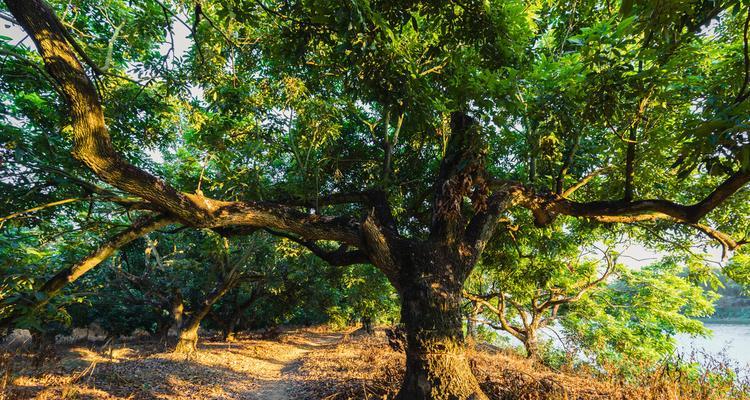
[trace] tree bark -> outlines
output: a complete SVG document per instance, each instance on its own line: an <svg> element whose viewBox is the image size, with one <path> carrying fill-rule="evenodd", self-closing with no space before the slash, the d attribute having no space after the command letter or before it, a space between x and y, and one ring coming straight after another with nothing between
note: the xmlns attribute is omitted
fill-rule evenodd
<svg viewBox="0 0 750 400"><path fill-rule="evenodd" d="M183 323L184 309L184 303L182 294L180 288L174 288L170 306L170 317L169 326L168 330L174 328L178 331L180 330Z"/></svg>
<svg viewBox="0 0 750 400"><path fill-rule="evenodd" d="M200 324L199 320L197 324L193 324L180 330L180 332L177 343L173 352L177 354L193 355L197 350L198 335L198 331Z"/></svg>
<svg viewBox="0 0 750 400"><path fill-rule="evenodd" d="M225 326L223 333L223 339L226 341L235 341L235 330L241 319L243 315L252 305L257 300L259 291L258 289L253 289L251 293L249 298L244 302L236 306L229 321Z"/></svg>
<svg viewBox="0 0 750 400"><path fill-rule="evenodd" d="M470 338L472 340L476 340L477 330L477 325L476 321L479 313L479 308L474 301L472 302L472 306L467 317L466 324L467 338Z"/></svg>
<svg viewBox="0 0 750 400"><path fill-rule="evenodd" d="M197 350L198 334L198 330L202 321L209 313L213 305L227 293L238 281L233 271L222 281L220 285L213 290L204 301L200 308L194 312L186 323L182 327L179 334L177 344L174 351L176 353L189 355L193 353Z"/></svg>
<svg viewBox="0 0 750 400"><path fill-rule="evenodd" d="M230 320L226 326L223 332L223 340L229 342L233 342L236 340L235 333L236 326L237 326L241 317L241 313L240 315L234 315Z"/></svg>
<svg viewBox="0 0 750 400"><path fill-rule="evenodd" d="M412 259L412 268L405 268L402 276L400 293L402 301L401 319L406 329L407 344L406 355L406 373L397 400L462 400L466 399L483 400L488 399L480 389L478 381L472 372L466 357L462 325L463 319L460 305L462 296L463 274L455 272L463 268L441 252L433 250L425 252L418 251Z"/></svg>
<svg viewBox="0 0 750 400"><path fill-rule="evenodd" d="M528 330L525 337L523 341L524 346L527 353L527 359L537 360L540 358L539 351L539 345L537 335L535 330Z"/></svg>

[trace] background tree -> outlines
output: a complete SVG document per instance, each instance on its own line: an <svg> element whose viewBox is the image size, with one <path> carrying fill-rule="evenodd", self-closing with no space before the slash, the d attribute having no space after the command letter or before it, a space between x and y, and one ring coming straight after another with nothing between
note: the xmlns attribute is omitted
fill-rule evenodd
<svg viewBox="0 0 750 400"><path fill-rule="evenodd" d="M645 365L653 365L674 353L676 345L675 334L704 335L710 333L697 318L706 318L714 312L713 303L718 297L715 292L703 288L686 279L684 266L674 260L666 259L636 271L624 270L615 281L592 292L571 306L560 321L565 331L583 352L602 366L626 377Z"/></svg>
<svg viewBox="0 0 750 400"><path fill-rule="evenodd" d="M618 262L615 247L624 243L620 240L607 239L605 235L597 235L585 226L553 226L541 231L509 224L506 234L512 237L506 242L516 249L489 248L486 252L481 266L476 269L464 295L476 310L469 323L483 323L497 330L503 330L522 342L528 358L539 359L540 335L543 329L556 324L561 308L566 309L584 297L588 292L607 285L610 276L623 268ZM591 243L592 238L597 238L599 243Z"/></svg>
<svg viewBox="0 0 750 400"><path fill-rule="evenodd" d="M407 369L400 398L485 398L463 355L461 289L496 229L499 217L532 214L536 225L551 225L556 219L585 218L597 223L636 223L676 235L697 231L719 242L729 252L743 244L747 223L748 140L745 128L747 117L746 7L738 2L590 2L571 10L565 2L348 2L203 2L196 4L150 1L134 6L117 0L107 4L54 2L52 9L40 0L5 0L12 17L32 38L38 51L9 49L13 68L33 73L39 83L15 82L11 72L4 93L26 108L13 108L5 114L6 154L18 146L38 152L27 143L39 143L59 158L69 175L105 186L94 198L114 210L141 209L146 216L35 292L41 293L33 308L48 304L50 296L134 238L169 224L239 233L265 228L297 236L326 261L338 265L371 263L383 273L399 294L407 338ZM191 50L174 64L168 30L174 18L190 28ZM48 172L33 172L30 177L7 181L23 188ZM161 150L167 165L157 166L144 149ZM65 110L58 118L33 118L38 111ZM202 91L204 98L186 102L189 90ZM32 209L23 204L10 204L9 214ZM21 151L16 165L35 163ZM336 241L333 252L315 242ZM37 96L24 103L26 87ZM39 199L38 208L58 202ZM63 183L68 191L84 185ZM166 42L166 55L154 50ZM64 204L81 209L79 200ZM67 193L52 191L56 200ZM45 137L56 137L46 148ZM15 313L3 321L18 321Z"/></svg>

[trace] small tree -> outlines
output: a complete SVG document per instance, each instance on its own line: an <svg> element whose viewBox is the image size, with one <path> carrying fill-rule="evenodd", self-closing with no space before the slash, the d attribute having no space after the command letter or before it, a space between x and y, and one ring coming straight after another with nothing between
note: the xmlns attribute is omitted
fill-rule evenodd
<svg viewBox="0 0 750 400"><path fill-rule="evenodd" d="M203 273L208 272L207 286L211 288L210 292L202 296L194 304L187 320L181 325L177 343L175 349L175 353L188 354L195 353L198 340L198 330L205 317L211 312L213 307L220 299L244 280L254 280L262 278L257 266L268 261L269 250L272 248L267 236L261 233L243 239L235 244L234 248L230 248L230 240L226 237L217 238L216 235L212 235L215 247L209 242L208 246L213 247L213 251L207 251L206 246L198 246L199 251L208 255L209 266Z"/></svg>
<svg viewBox="0 0 750 400"><path fill-rule="evenodd" d="M586 226L558 225L539 235L534 231L530 231L527 236L519 240L519 226L508 224L506 231L515 247L515 253L508 253L508 249L494 248L489 250L473 282L463 294L469 302L471 311L467 323L467 330L473 330L476 323L485 324L497 330L503 330L522 342L528 358L539 358L539 336L540 330L551 325L558 319L560 309L582 299L586 293L604 284L610 276L621 268L617 263L617 255L612 248L619 242L613 241L606 245L587 244L585 239L593 234Z"/></svg>
<svg viewBox="0 0 750 400"><path fill-rule="evenodd" d="M685 275L685 267L670 257L645 267L640 270L623 270L618 279L605 287L599 288L572 305L561 322L568 337L574 342L579 344L584 353L601 365L614 368L615 372L627 374L638 371L643 364L650 365L674 352L676 344L675 335L679 333L694 335L706 335L709 331L698 318L710 316L713 312L713 304L719 295L690 281Z"/></svg>

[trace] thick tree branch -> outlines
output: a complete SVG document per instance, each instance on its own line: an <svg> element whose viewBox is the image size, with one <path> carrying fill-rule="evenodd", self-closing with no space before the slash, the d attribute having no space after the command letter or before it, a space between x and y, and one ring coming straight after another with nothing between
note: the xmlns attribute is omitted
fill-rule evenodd
<svg viewBox="0 0 750 400"><path fill-rule="evenodd" d="M406 249L402 246L403 242L399 236L390 230L378 224L374 215L370 212L361 223L361 233L362 247L360 247L368 256L369 260L386 275L393 286L398 290L400 289L400 272L401 267L400 258L406 254Z"/></svg>
<svg viewBox="0 0 750 400"><path fill-rule="evenodd" d="M696 223L744 186L750 179L750 170L745 171L741 170L736 172L723 182L701 201L691 205L684 205L667 200L655 199L641 200L629 202L621 200L607 201L577 202L555 195L536 194L532 189L526 188L514 192L520 197L518 204L530 209L534 214L537 225L545 225L551 222L555 215L567 215L577 217L588 217L603 222L620 222L624 223L668 219L683 223Z"/></svg>
<svg viewBox="0 0 750 400"><path fill-rule="evenodd" d="M722 260L726 260L728 257L728 252L733 251L743 245L748 243L748 239L744 239L736 241L732 237L725 233L712 228L706 225L696 223L694 224L688 224L688 225L697 229L709 237L719 242L722 247Z"/></svg>
<svg viewBox="0 0 750 400"><path fill-rule="evenodd" d="M60 84L70 108L71 122L70 135L73 141L73 155L87 166L102 180L123 191L138 196L177 217L186 225L204 227L239 226L270 227L291 232L310 239L329 239L355 245L359 242L357 224L350 218L340 218L313 216L279 204L256 202L227 202L211 199L200 195L180 192L162 180L126 162L113 148L96 89L87 76L66 38L66 31L49 6L42 0L6 0L9 10L34 41L49 73Z"/></svg>
<svg viewBox="0 0 750 400"><path fill-rule="evenodd" d="M496 190L490 198L486 209L480 212L476 213L467 225L464 236L464 243L467 249L472 261L466 264L473 266L475 262L482 253L487 243L495 232L496 228L500 221L500 215L509 208L514 205L518 198L517 194L524 189L520 186L509 182L499 188L495 187Z"/></svg>
<svg viewBox="0 0 750 400"><path fill-rule="evenodd" d="M70 198L52 202L37 206L24 210L16 212L0 218L0 229L6 221L23 215L66 204L81 201L107 201L116 203L125 206L129 209L148 209L148 205L139 199L137 198L113 197L90 197L86 198Z"/></svg>
<svg viewBox="0 0 750 400"><path fill-rule="evenodd" d="M309 200L298 198L291 198L281 199L276 202L283 204L298 206L316 209L326 206L344 204L360 204L367 207L371 207L374 211L374 215L381 224L387 227L395 233L397 230L395 219L392 213L392 209L388 200L387 195L382 189L370 189L359 192L341 193L335 193Z"/></svg>
<svg viewBox="0 0 750 400"><path fill-rule="evenodd" d="M370 262L367 256L360 250L349 250L350 246L342 243L336 251L326 251L312 241L302 239L293 235L283 232L276 231L271 229L265 229L266 231L275 236L286 238L305 247L321 259L334 266L345 266L357 264L365 264Z"/></svg>
<svg viewBox="0 0 750 400"><path fill-rule="evenodd" d="M476 211L481 212L485 210L488 191L486 186L484 164L484 152L481 145L481 135L478 124L469 116L460 112L453 112L451 116L451 134L434 187L433 215L430 233L431 239L444 242L449 244L458 243L463 237L462 233L464 219L461 213L464 197L471 197Z"/></svg>
<svg viewBox="0 0 750 400"><path fill-rule="evenodd" d="M40 301L35 296L29 305L35 309L44 305L66 285L76 280L81 276L98 265L120 248L136 239L162 227L176 222L174 218L162 215L146 217L137 221L129 228L117 234L105 242L87 256L75 264L60 271L52 277L37 291L45 295ZM7 327L18 315L14 314L0 320L0 327Z"/></svg>
<svg viewBox="0 0 750 400"><path fill-rule="evenodd" d="M157 204L166 205L168 209L176 211L175 215L187 220L194 218L200 220L205 219L205 206L201 206L196 200L179 192L153 176L127 163L113 148L97 93L69 44L66 31L49 6L43 0L6 0L8 8L24 29L33 39L49 73L60 85L70 108L71 118L71 134L74 144L73 154L105 181L127 192L135 194ZM178 206L184 211L177 211Z"/></svg>
<svg viewBox="0 0 750 400"><path fill-rule="evenodd" d="M74 281L106 259L118 249L136 239L145 235L150 232L176 222L174 218L162 215L153 217L145 218L138 221L129 228L122 232L114 236L101 245L82 260L70 267L63 269L47 281L40 290L49 297L54 295L65 285Z"/></svg>

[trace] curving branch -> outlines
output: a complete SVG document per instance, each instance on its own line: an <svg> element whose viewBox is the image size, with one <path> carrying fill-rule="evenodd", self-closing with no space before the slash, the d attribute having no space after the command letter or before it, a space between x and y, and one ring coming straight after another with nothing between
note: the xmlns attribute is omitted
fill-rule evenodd
<svg viewBox="0 0 750 400"><path fill-rule="evenodd" d="M47 281L40 290L49 297L53 296L65 285L76 280L81 276L105 260L117 250L136 239L141 237L153 231L176 222L174 218L163 215L159 215L154 217L148 217L138 220L129 228L117 234L105 242L83 259L74 265L60 271Z"/></svg>
<svg viewBox="0 0 750 400"><path fill-rule="evenodd" d="M511 325L507 320L505 316L505 309L506 305L504 293L494 293L487 295L479 295L470 293L464 290L463 293L463 297L473 302L480 304L496 315L501 324L499 328L504 330L520 340L524 340L523 328ZM498 306L494 306L489 300L495 297L498 297ZM496 329L498 328L491 324L489 325ZM482 321L483 323L487 323L487 321Z"/></svg>
<svg viewBox="0 0 750 400"><path fill-rule="evenodd" d="M0 229L8 220L22 216L26 214L33 213L49 208L80 201L107 201L116 203L126 207L128 210L141 209L150 209L148 204L136 198L118 197L112 197L105 196L101 197L69 198L44 204L27 209L15 212L0 218Z"/></svg>
<svg viewBox="0 0 750 400"><path fill-rule="evenodd" d="M712 228L703 224L687 224L690 226L700 231L712 239L716 240L722 247L722 260L726 261L728 257L728 252L734 251L741 246L748 243L748 239L734 240L732 237L725 233Z"/></svg>
<svg viewBox="0 0 750 400"><path fill-rule="evenodd" d="M129 228L117 234L102 244L77 263L61 270L45 282L38 292L44 295L40 301L36 296L28 301L32 309L44 306L53 297L66 285L76 280L81 276L95 267L110 256L117 250L136 239L141 237L155 230L176 222L174 218L163 215L142 218L137 221ZM0 320L0 327L5 327L19 315L13 314Z"/></svg>
<svg viewBox="0 0 750 400"><path fill-rule="evenodd" d="M358 249L353 250L349 250L350 246L344 244L340 245L338 249L333 251L329 251L325 250L319 246L313 241L305 240L290 234L269 229L264 229L269 233L275 236L282 237L290 240L305 247L318 257L330 264L334 266L345 266L357 264L363 264L370 263L370 261L365 253Z"/></svg>
<svg viewBox="0 0 750 400"><path fill-rule="evenodd" d="M600 277L572 291L575 293L569 296L553 295L546 301L536 307L536 311L540 314L550 308L553 308L553 314L556 315L558 306L578 301L589 291L597 287L606 280L609 276L613 274L615 270L615 261L609 252L605 252L604 257L606 261L606 268Z"/></svg>
<svg viewBox="0 0 750 400"><path fill-rule="evenodd" d="M517 204L531 210L534 215L536 224L542 226L551 223L557 215L564 215L591 218L601 222L614 223L628 223L659 220L669 220L680 223L695 224L734 194L750 181L750 169L736 171L702 200L691 205L685 205L662 199L651 199L632 201L617 200L607 201L578 202L553 194L536 193L533 189L517 184L514 188Z"/></svg>
<svg viewBox="0 0 750 400"><path fill-rule="evenodd" d="M42 0L5 0L10 11L19 23L32 38L50 75L59 85L69 106L71 119L70 136L73 142L73 155L90 169L102 180L123 191L142 198L161 210L177 217L184 225L213 228L227 226L269 227L291 232L309 239L325 239L334 240L356 246L359 242L357 222L348 217L326 217L303 213L293 208L279 204L260 202L229 202L212 199L201 195L181 192L155 176L128 163L113 148L96 88L86 74L67 38L66 30L47 3Z"/></svg>
<svg viewBox="0 0 750 400"><path fill-rule="evenodd" d="M472 259L471 266L476 261L483 251L501 221L499 217L503 212L517 203L519 196L523 191L523 187L517 184L510 182L502 183L502 188L498 190L498 186L495 186L496 191L490 197L486 209L479 212L474 215L467 225L464 234L464 243L468 248L468 253Z"/></svg>

